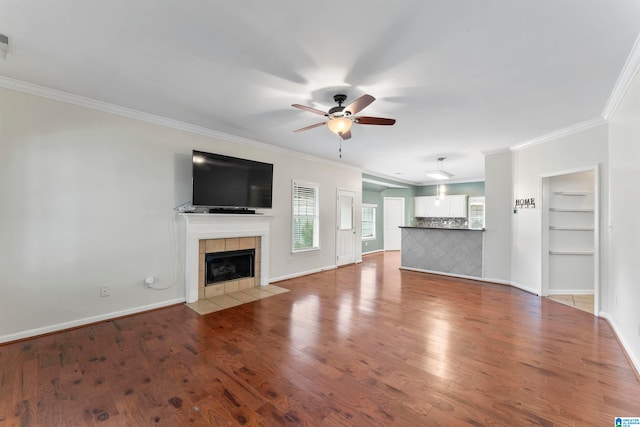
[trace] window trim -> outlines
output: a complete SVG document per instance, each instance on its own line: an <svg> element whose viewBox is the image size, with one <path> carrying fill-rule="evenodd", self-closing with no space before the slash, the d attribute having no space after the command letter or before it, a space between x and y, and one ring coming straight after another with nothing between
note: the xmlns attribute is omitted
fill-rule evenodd
<svg viewBox="0 0 640 427"><path fill-rule="evenodd" d="M291 254L297 254L321 250L320 237L320 186L316 183L296 180L292 180L291 207ZM295 247L295 238L296 234L294 230L295 229L296 207L295 197L296 195L296 188L300 187L310 189L314 191L315 203L313 241L313 246L297 249Z"/></svg>
<svg viewBox="0 0 640 427"><path fill-rule="evenodd" d="M362 231L362 226L361 229L362 236L361 239L363 241L368 241L377 240L377 235L376 230L377 224L376 220L377 220L377 212L378 205L376 204L362 203L361 207L362 210L366 208L373 208L373 219L372 221L373 225L372 230L373 236L364 236L364 233ZM362 218L364 218L363 212L361 212L361 224L364 222Z"/></svg>

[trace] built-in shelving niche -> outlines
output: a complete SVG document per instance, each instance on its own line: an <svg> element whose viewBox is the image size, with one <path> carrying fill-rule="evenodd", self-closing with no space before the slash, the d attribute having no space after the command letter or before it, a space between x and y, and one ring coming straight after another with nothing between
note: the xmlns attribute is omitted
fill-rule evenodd
<svg viewBox="0 0 640 427"><path fill-rule="evenodd" d="M543 235L542 272L542 294L546 296L554 294L594 294L594 312L597 313L598 301L598 220L597 203L598 199L597 168L542 177L542 231Z"/></svg>

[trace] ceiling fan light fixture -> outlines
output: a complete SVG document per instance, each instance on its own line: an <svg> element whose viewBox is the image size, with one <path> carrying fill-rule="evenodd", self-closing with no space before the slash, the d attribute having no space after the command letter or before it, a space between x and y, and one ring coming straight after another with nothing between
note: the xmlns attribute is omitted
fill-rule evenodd
<svg viewBox="0 0 640 427"><path fill-rule="evenodd" d="M333 118L328 121L327 125L330 131L338 135L342 135L350 130L353 122L350 119L342 117L343 118Z"/></svg>
<svg viewBox="0 0 640 427"><path fill-rule="evenodd" d="M438 170L436 171L428 172L427 175L432 178L438 180L445 180L450 179L453 175L443 170Z"/></svg>

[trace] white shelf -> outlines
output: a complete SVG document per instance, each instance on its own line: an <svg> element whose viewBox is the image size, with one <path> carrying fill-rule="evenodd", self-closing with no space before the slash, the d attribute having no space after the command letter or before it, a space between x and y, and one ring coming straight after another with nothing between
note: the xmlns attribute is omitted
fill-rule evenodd
<svg viewBox="0 0 640 427"><path fill-rule="evenodd" d="M585 172L567 173L551 177L543 181L543 202L546 202L542 218L545 229L543 235L543 288L550 292L562 289L589 289L596 284L596 263L599 253L597 237L595 232L598 228L598 202L596 190L596 174L590 170Z"/></svg>
<svg viewBox="0 0 640 427"><path fill-rule="evenodd" d="M554 194L564 196L585 196L591 194L591 192L575 191L555 191Z"/></svg>
<svg viewBox="0 0 640 427"><path fill-rule="evenodd" d="M550 230L569 231L594 231L594 227L576 227L556 226L550 226L549 228Z"/></svg>
<svg viewBox="0 0 640 427"><path fill-rule="evenodd" d="M595 209L591 209L571 208L550 208L549 210L553 212L576 212L593 213Z"/></svg>
<svg viewBox="0 0 640 427"><path fill-rule="evenodd" d="M594 251L549 251L550 256L551 255L571 255L586 256L590 256L594 255Z"/></svg>

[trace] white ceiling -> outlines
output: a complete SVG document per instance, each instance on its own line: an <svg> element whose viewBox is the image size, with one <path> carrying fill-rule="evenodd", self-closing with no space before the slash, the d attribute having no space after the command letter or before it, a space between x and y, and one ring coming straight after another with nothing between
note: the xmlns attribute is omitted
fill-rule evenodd
<svg viewBox="0 0 640 427"><path fill-rule="evenodd" d="M426 171L438 169L437 157L447 157L444 166L457 182L484 178L483 151L499 150L601 116L640 30L640 0L428 0L385 2L358 0L328 3L287 0L101 0L0 0L0 32L11 38L11 52L0 64L0 75L360 167L371 173L415 183L429 183ZM360 114L397 119L395 127L354 125L351 139L342 144L343 159L338 159L338 137L322 127L295 134L291 131L320 121L322 117L289 106L298 102L324 111L333 106L333 94L345 92L351 100L367 92L378 99Z"/></svg>

